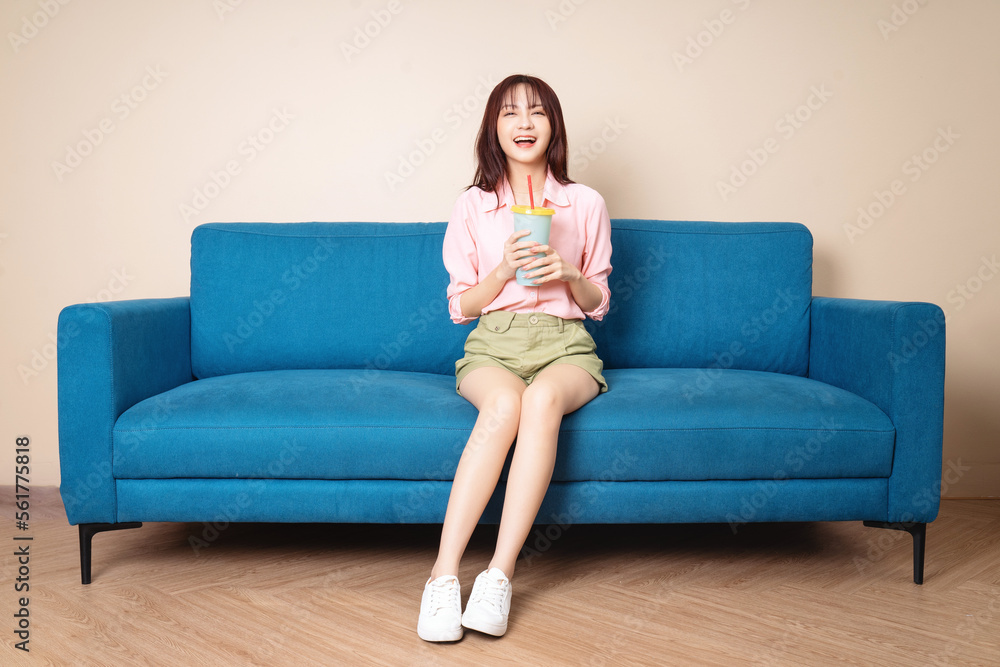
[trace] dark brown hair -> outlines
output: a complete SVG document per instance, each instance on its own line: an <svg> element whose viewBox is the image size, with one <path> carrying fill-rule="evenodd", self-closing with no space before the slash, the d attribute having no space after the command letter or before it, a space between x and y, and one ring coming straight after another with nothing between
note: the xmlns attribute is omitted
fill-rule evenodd
<svg viewBox="0 0 1000 667"><path fill-rule="evenodd" d="M496 192L499 201L499 188L506 171L506 158L497 136L499 114L503 106L513 103L513 96L518 85L525 85L529 108L538 104L544 108L551 127L551 137L546 154L547 164L557 181L564 185L574 183L568 176L567 162L568 154L568 145L564 119L558 98L552 88L542 80L532 76L518 74L507 77L494 88L487 101L481 126L476 141L475 150L477 165L473 183L465 189L477 187L486 192Z"/></svg>

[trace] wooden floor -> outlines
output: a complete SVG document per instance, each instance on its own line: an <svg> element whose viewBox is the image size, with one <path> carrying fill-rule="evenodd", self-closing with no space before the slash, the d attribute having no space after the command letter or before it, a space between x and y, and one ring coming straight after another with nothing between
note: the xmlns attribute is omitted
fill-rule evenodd
<svg viewBox="0 0 1000 667"><path fill-rule="evenodd" d="M860 523L749 524L734 535L727 525L597 526L547 527L552 540L545 542L543 525L528 540L541 551L518 563L508 633L499 639L472 632L453 645L421 642L415 630L421 592L436 551L440 526L237 524L216 534L201 524L146 524L140 529L98 534L94 540L94 583L80 584L77 530L67 524L56 488L35 488L31 494L30 534L30 655L14 649L17 565L9 554L3 560L1 665L497 665L1000 665L1000 501L944 501L939 519L929 526L925 585L911 583L911 538L905 533L863 527ZM476 574L488 564L494 530L484 525L473 537L460 574L465 601ZM5 517L2 536L5 553L13 553L14 524ZM11 487L0 487L6 515L14 515ZM194 550L191 537L206 539L209 546Z"/></svg>

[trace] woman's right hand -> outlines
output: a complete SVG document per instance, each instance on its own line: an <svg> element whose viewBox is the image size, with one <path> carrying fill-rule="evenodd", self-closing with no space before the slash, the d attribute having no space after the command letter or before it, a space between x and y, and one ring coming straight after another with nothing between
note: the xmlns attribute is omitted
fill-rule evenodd
<svg viewBox="0 0 1000 667"><path fill-rule="evenodd" d="M521 230L513 233L504 243L503 261L499 264L496 270L497 277L504 282L508 281L515 276L516 269L532 261L534 253L529 250L538 243L517 240L531 233L527 230Z"/></svg>
<svg viewBox="0 0 1000 667"><path fill-rule="evenodd" d="M508 281L516 275L516 269L534 260L532 249L538 243L517 240L531 233L527 230L523 230L513 233L504 243L503 258L488 276L473 287L465 291L460 298L460 306L463 316L470 318L480 317L483 308L490 304L502 290Z"/></svg>

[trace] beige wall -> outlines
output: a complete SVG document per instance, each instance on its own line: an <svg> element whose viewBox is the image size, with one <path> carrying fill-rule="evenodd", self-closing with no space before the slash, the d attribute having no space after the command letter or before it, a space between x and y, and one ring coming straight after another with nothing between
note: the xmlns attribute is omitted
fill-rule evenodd
<svg viewBox="0 0 1000 667"><path fill-rule="evenodd" d="M518 71L542 76L557 90L566 112L572 153L571 177L603 192L613 217L738 221L802 221L814 234L816 295L937 302L949 320L945 444L946 496L1000 496L1000 354L1000 301L997 161L1000 156L1000 45L995 36L1000 4L990 0L746 0L617 2L560 0L498 3L359 0L172 0L168 2L121 0L6 0L0 10L0 75L3 176L0 180L0 288L3 300L0 414L4 444L28 433L34 444L33 484L58 484L55 346L56 317L63 306L83 301L186 295L189 291L189 233L205 221L430 221L446 219L460 188L472 178L471 145L492 82ZM877 217L858 226L858 207L870 208Z"/></svg>

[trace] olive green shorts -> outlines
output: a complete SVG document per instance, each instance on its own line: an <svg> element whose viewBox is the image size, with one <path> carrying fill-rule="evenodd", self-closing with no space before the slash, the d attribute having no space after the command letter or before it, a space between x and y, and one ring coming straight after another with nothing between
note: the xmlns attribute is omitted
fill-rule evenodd
<svg viewBox="0 0 1000 667"><path fill-rule="evenodd" d="M465 344L465 356L456 362L456 391L467 374L476 369L489 366L506 369L521 378L526 384L530 384L540 371L553 364L570 364L581 367L593 376L600 386L600 393L607 391L608 386L602 374L603 363L596 354L594 341L584 327L582 320L565 319L542 313L514 313L506 311L494 311L481 316L476 327L469 335Z"/></svg>

